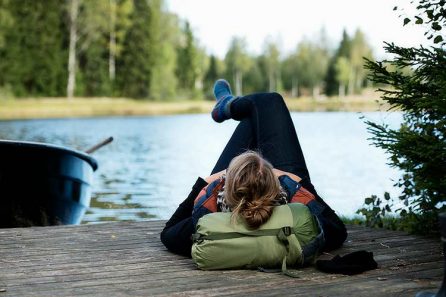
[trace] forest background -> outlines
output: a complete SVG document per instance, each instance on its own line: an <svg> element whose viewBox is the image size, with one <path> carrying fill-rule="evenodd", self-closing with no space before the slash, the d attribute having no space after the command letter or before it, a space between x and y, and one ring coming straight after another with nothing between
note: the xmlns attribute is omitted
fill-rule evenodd
<svg viewBox="0 0 446 297"><path fill-rule="evenodd" d="M339 44L330 44L323 27L315 37L304 39L297 44L294 51L283 53L274 38L266 38L260 54L255 55L247 51L246 39L239 37L233 38L224 58L208 55L195 36L190 24L167 10L163 0L107 0L97 1L75 0L66 1L52 0L26 0L22 1L0 0L0 98L43 97L101 97L147 99L155 101L170 101L180 99L212 99L211 88L216 78L225 77L230 81L236 94L266 91L278 91L289 97L306 96L317 98L328 96L343 97L350 94L358 94L371 84L366 78L368 73L363 67L363 57L374 59L373 54L364 34L359 28L350 36L345 29Z"/></svg>

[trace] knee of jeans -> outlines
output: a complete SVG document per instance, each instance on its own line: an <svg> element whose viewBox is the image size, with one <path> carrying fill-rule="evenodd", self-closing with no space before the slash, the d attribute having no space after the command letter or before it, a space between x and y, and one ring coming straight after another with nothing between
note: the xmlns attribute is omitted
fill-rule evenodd
<svg viewBox="0 0 446 297"><path fill-rule="evenodd" d="M275 100L273 101L278 103L280 102L284 102L283 96L276 92L272 92L270 93L269 94L270 100Z"/></svg>
<svg viewBox="0 0 446 297"><path fill-rule="evenodd" d="M267 106L267 110L271 112L272 113L280 113L286 110L286 104L283 98L280 94L275 92L270 92L272 93L256 93L248 96L252 103L257 106Z"/></svg>
<svg viewBox="0 0 446 297"><path fill-rule="evenodd" d="M269 103L270 106L273 105L271 108L272 108L275 106L277 106L278 109L283 109L284 106L286 106L286 104L283 97L279 93L273 92L272 93L268 93L270 94Z"/></svg>

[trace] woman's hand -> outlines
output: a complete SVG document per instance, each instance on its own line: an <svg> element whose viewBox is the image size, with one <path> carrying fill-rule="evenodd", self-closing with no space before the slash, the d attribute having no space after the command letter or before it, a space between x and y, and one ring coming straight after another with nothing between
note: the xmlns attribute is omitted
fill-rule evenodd
<svg viewBox="0 0 446 297"><path fill-rule="evenodd" d="M226 173L226 169L221 171L211 175L211 176L205 178L205 181L209 184L216 180L218 180L223 175Z"/></svg>
<svg viewBox="0 0 446 297"><path fill-rule="evenodd" d="M273 169L274 174L278 177L284 175L286 175L292 179L297 182L299 182L303 179L298 176L292 173L287 172L274 168Z"/></svg>

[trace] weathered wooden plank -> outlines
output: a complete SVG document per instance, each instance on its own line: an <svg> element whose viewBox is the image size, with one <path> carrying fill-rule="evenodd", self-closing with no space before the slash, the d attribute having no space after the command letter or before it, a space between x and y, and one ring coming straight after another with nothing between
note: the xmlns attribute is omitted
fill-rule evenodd
<svg viewBox="0 0 446 297"><path fill-rule="evenodd" d="M267 275L259 273L251 272L251 279L247 278L243 278L246 282L248 280L251 286L262 288L261 291L266 287L272 286L278 289L286 285L297 285L301 290L305 290L308 294L315 287L331 286L329 281L325 278L318 280L314 278L307 278L296 280L280 277L278 280L276 275ZM190 278L186 278L177 282L172 282L173 288L164 289L158 286L158 282L153 283L151 279L147 282L141 281L138 283L131 282L124 284L117 282L110 283L105 287L108 289L117 287L121 288L124 287L143 290L147 293L154 293L170 291L174 292L176 286L181 285L183 289L194 288L202 286L202 281L190 283ZM331 277L331 280L338 283L335 285L342 287L349 284L356 286L361 283L361 278L354 280L350 277L342 276ZM91 286L85 285L77 287L72 287L70 291L72 293L78 292L81 287L83 292L95 292L95 289ZM232 292L234 288L239 288L241 284L231 285L230 287L228 282L221 288L226 291ZM235 271L230 273L234 279L239 280L240 274L245 272ZM222 281L228 281L220 276L216 287L212 286L213 291L217 289L221 286ZM212 272L207 272L207 275L212 277L210 281L215 281L216 279ZM362 278L364 280L370 280L370 275ZM376 278L372 278L372 281L380 282ZM100 292L103 287L95 287ZM171 282L167 279L163 279L162 282ZM203 281L208 283L208 279ZM384 282L380 281L381 286ZM194 277L193 273L190 277ZM260 291L256 288L256 292ZM255 280L262 280L259 282Z"/></svg>
<svg viewBox="0 0 446 297"><path fill-rule="evenodd" d="M100 278L106 275L118 278L122 276L125 278L129 272L134 276L143 275L148 273L153 274L152 280L156 278L155 274L162 274L168 272L182 272L194 269L194 266L187 262L182 265L181 270L177 269L173 270L170 266L173 264L161 267L153 266L149 263L140 262L129 265L123 265L109 266L104 268L100 267L91 267L80 271L78 270L57 270L44 272L40 272L37 276L31 275L25 279L17 278L21 276L25 276L25 272L13 274L13 273L3 275L3 280L8 282L9 286L25 284L28 282L34 283L32 284L54 282L54 277L57 277L57 281L75 281L90 280L93 278ZM439 268L436 261L432 262L419 263L416 267L412 267L411 270L417 269L417 272L421 267L423 270ZM399 269L389 270L389 274L397 273L408 269L402 269L398 268Z"/></svg>
<svg viewBox="0 0 446 297"><path fill-rule="evenodd" d="M159 233L165 223L160 221L130 223L125 222L76 226L65 226L37 228L0 229L0 289L5 288L7 292L0 292L0 296L71 296L75 295L106 296L141 296L154 295L177 296L210 296L214 295L251 296L291 295L300 296L343 296L353 293L357 296L370 296L371 292L376 296L401 296L423 289L434 289L439 286L443 274L441 249L438 239L422 238L404 233L353 226L349 226L349 238L343 249L331 253L342 254L361 249L373 251L379 265L379 269L355 276L348 276L324 274L311 267L300 270L303 276L299 279L291 279L280 275L241 270L231 271L203 271L197 270L191 260L168 253L159 241Z"/></svg>
<svg viewBox="0 0 446 297"><path fill-rule="evenodd" d="M150 267L145 266L141 265L130 266L124 270L120 269L106 270L96 270L83 274L79 273L75 273L67 275L60 275L56 274L46 277L30 277L25 280L15 279L3 279L8 282L9 287L26 285L31 282L35 287L36 285L43 286L50 285L53 283L63 282L67 286L71 286L75 287L80 286L108 286L114 284L137 283L141 283L145 285L153 284L161 280L178 280L174 283L177 285L180 284L179 278L184 278L190 282L191 270L196 270L192 267L187 267L182 271L172 271L167 267L161 271L158 271L152 276ZM411 268L408 272L407 267L398 271L389 271L391 270L381 271L378 276L390 278L397 276L399 277L404 274L411 275L417 275L425 277L428 275L431 277L441 275L441 269L439 269L437 263L424 263ZM301 270L302 278L308 279L307 274L315 273L310 280L325 279L326 275L318 273L314 270ZM359 277L355 279L345 278L348 280L357 283L362 279ZM214 278L214 273L207 272L206 277ZM150 279L146 279L149 274L151 275ZM131 280L127 277L131 275ZM262 279L262 284L265 282ZM245 273L244 270L241 274Z"/></svg>

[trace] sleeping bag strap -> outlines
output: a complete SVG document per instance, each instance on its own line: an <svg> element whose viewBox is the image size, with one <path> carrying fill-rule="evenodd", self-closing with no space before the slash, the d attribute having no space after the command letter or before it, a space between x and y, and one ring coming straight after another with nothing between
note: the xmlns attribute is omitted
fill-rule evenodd
<svg viewBox="0 0 446 297"><path fill-rule="evenodd" d="M282 272L283 274L294 278L298 278L299 276L296 272L290 271L287 268L286 262L287 260L287 255L288 255L290 251L289 246L288 235L289 237L292 233L292 228L290 227L282 227L277 235L278 240L283 243L286 248L286 253L282 261Z"/></svg>
<svg viewBox="0 0 446 297"><path fill-rule="evenodd" d="M246 232L235 232L219 233L215 233L207 235L199 234L201 233L196 233L192 235L192 238L194 242L200 242L204 240L219 240L234 239L239 238L246 237L273 236L278 236L278 231L279 233L281 229L265 229L261 230L257 230ZM291 227L283 227L286 228L290 228L291 231Z"/></svg>

